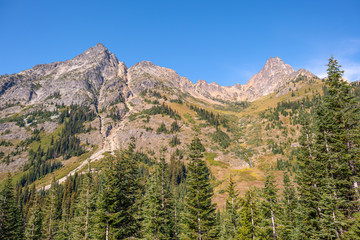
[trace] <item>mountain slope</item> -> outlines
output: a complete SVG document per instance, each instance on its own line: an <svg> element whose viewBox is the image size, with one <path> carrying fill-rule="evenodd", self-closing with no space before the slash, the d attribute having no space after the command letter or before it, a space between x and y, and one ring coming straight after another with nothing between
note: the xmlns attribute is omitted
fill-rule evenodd
<svg viewBox="0 0 360 240"><path fill-rule="evenodd" d="M223 188L221 183L233 170L238 175L239 186L246 188L249 184L260 184L263 173L269 164L273 165L280 156L275 150L282 146L284 154L290 154L292 141L299 132L289 116L280 116L283 126L267 130L267 125L278 125L266 117L268 107L276 108L279 103L286 101L297 101L321 92L321 81L312 74L302 69L296 71L278 58L270 58L261 71L253 76L245 86L237 84L231 87L225 87L202 80L194 84L186 78L178 75L174 70L157 66L151 62L143 61L129 68L121 62L100 43L70 60L40 65L13 75L0 76L0 118L0 139L5 141L0 147L3 163L0 168L3 178L7 171L18 171L20 179L22 174L21 167L28 165L32 153L41 150L46 154L49 149L62 139L67 122L78 121L70 112L82 111L95 117L86 118L76 125L80 129L74 134L85 153L81 155L53 155L63 166L53 171L58 180L80 169L88 159L95 161L101 158L102 153L119 149L127 145L132 135L136 137L138 150L155 158L161 146L167 146L167 158L176 152L186 153L188 144L196 133L201 138L206 149L206 158L214 175L219 183L217 189ZM50 183L52 177L48 174L35 180L39 187ZM285 131L287 137L278 137L279 133ZM93 167L102 168L100 160ZM309 91L308 87L312 86L313 92ZM179 140L173 144L175 137ZM63 115L66 121L61 121ZM30 170L36 167L31 165Z"/></svg>

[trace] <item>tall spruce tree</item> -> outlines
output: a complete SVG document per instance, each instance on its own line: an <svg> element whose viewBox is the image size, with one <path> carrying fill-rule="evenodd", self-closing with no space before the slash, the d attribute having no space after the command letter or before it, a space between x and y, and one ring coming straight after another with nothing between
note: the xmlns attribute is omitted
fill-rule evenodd
<svg viewBox="0 0 360 240"><path fill-rule="evenodd" d="M263 200L261 206L262 213L261 218L262 216L262 220L261 227L262 225L261 237L265 239L269 238L273 238L275 240L278 238L278 231L277 233L278 222L279 206L277 193L278 189L277 189L273 173L268 173L266 177L265 184L262 192Z"/></svg>
<svg viewBox="0 0 360 240"><path fill-rule="evenodd" d="M295 218L297 206L298 201L296 193L295 188L293 185L288 173L284 171L283 182L283 190L281 202L281 212L279 218L281 224L279 237L282 239L294 239L296 234L296 225L295 221L296 217Z"/></svg>
<svg viewBox="0 0 360 240"><path fill-rule="evenodd" d="M104 176L104 181L99 205L100 211L99 218L100 224L99 228L102 233L99 239L122 239L135 237L139 234L138 210L138 203L140 191L140 185L138 169L138 162L135 158L135 144L133 138L127 150L115 153L115 155L110 155L106 157L107 167Z"/></svg>
<svg viewBox="0 0 360 240"><path fill-rule="evenodd" d="M0 238L6 240L23 239L24 235L24 224L22 213L19 209L21 209L17 205L16 200L14 195L14 191L11 174L9 172L8 177L5 181L4 187L0 195L1 206L0 225Z"/></svg>
<svg viewBox="0 0 360 240"><path fill-rule="evenodd" d="M340 70L340 66L335 59L330 57L328 67L328 76L326 83L328 93L316 109L313 124L313 128L307 128L308 123L303 126L303 133L300 141L302 144L301 153L298 158L301 168L297 177L301 209L305 213L299 223L300 229L302 229L302 238L339 239L344 237L349 225L348 219L358 210L359 204L358 178L359 166L359 105L356 101L351 89L350 84L342 79L343 71ZM305 136L304 129L311 129L310 133ZM313 140L309 145L308 136L313 136Z"/></svg>
<svg viewBox="0 0 360 240"><path fill-rule="evenodd" d="M315 149L314 142L315 128L313 124L313 120L308 112L306 112L302 104L302 107L300 113L300 120L302 127L299 139L300 146L297 158L297 162L299 166L299 170L296 175L296 181L298 186L299 204L296 210L297 215L296 220L296 225L297 239L308 239L314 236L319 230L321 214L321 210L319 202L320 196L321 198L320 184L323 173L323 163L315 157Z"/></svg>
<svg viewBox="0 0 360 240"><path fill-rule="evenodd" d="M71 226L72 232L71 236L75 239L82 239L86 240L91 239L97 239L95 226L96 224L96 189L94 185L96 186L93 175L91 171L90 162L88 162L88 169L83 180L81 190L79 197L75 206L75 215Z"/></svg>
<svg viewBox="0 0 360 240"><path fill-rule="evenodd" d="M225 211L222 215L222 222L221 235L223 239L234 239L237 234L239 227L240 222L239 211L240 207L239 196L238 190L237 192L235 188L235 183L233 180L232 176L230 176L229 183L226 190L228 194L226 201Z"/></svg>
<svg viewBox="0 0 360 240"><path fill-rule="evenodd" d="M174 224L175 226L174 209L174 203L172 198L172 194L170 190L169 177L167 176L168 172L167 168L168 168L164 155L164 147L161 151L160 163L155 166L155 171L150 177L147 183L144 203L143 210L143 227L144 237L147 239L158 239L162 240L169 239L174 239L175 237Z"/></svg>
<svg viewBox="0 0 360 240"><path fill-rule="evenodd" d="M59 185L56 181L54 176L53 176L51 185L48 196L47 196L45 201L46 205L44 222L45 234L46 239L54 239L56 233L58 229L58 225L61 215L61 204L59 194Z"/></svg>
<svg viewBox="0 0 360 240"><path fill-rule="evenodd" d="M44 234L43 225L43 213L41 208L39 196L34 200L34 204L30 210L30 217L25 230L25 239L30 240L36 240L43 239Z"/></svg>
<svg viewBox="0 0 360 240"><path fill-rule="evenodd" d="M185 201L185 206L183 220L183 239L197 239L199 240L216 239L218 232L216 224L215 206L212 202L213 193L213 189L210 182L210 172L203 158L202 150L204 149L199 138L195 137L191 142L189 155L190 159L190 162L188 166L187 185Z"/></svg>
<svg viewBox="0 0 360 240"><path fill-rule="evenodd" d="M260 220L259 193L259 189L255 188L250 188L245 194L245 196L240 199L240 203L241 209L239 213L240 217L240 224L236 238L237 239L256 239L259 235L259 224Z"/></svg>

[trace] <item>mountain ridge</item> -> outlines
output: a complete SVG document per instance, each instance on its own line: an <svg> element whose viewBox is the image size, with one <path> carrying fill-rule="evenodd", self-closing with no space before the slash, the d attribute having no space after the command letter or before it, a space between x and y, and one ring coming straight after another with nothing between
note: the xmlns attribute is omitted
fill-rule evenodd
<svg viewBox="0 0 360 240"><path fill-rule="evenodd" d="M151 62L145 60L137 63L128 68L124 62L120 62L115 55L108 50L103 44L99 43L84 52L69 60L37 65L30 69L25 70L18 73L6 76L2 76L3 81L0 82L0 96L5 102L13 96L15 100L25 102L33 103L40 102L52 95L56 94L53 90L55 89L65 96L64 104L68 105L72 102L75 104L81 104L86 101L86 98L92 98L95 92L100 91L101 86L105 83L112 85L116 83L108 83L116 78L121 79L124 85L129 85L131 93L128 92L124 95L135 94L139 94L142 90L163 84L180 89L184 92L196 97L214 100L229 101L252 101L258 98L271 93L288 82L292 81L300 75L311 78L316 77L315 75L303 69L295 70L278 57L268 59L263 68L257 73L253 75L245 85L237 84L230 86L221 86L215 82L209 84L204 80L199 80L195 84L185 77L178 75L174 70L167 68L158 66ZM16 76L21 79L25 79L26 84L16 87L19 83L19 79L15 79L10 76ZM67 90L57 84L59 80L64 79L63 84L66 85ZM42 92L42 89L34 89L34 81L37 87L42 83L45 87ZM5 94L9 88L12 88L11 94ZM78 80L77 82L71 81L71 79ZM42 79L47 79L48 81L42 81ZM70 91L72 96L68 96ZM107 101L103 99L102 103Z"/></svg>

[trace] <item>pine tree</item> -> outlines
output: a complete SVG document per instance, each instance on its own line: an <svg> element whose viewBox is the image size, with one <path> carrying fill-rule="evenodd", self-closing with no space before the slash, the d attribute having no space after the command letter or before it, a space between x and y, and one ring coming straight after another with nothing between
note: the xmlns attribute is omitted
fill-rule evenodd
<svg viewBox="0 0 360 240"><path fill-rule="evenodd" d="M278 221L278 212L279 208L277 192L275 181L273 174L269 173L266 177L265 183L262 194L264 199L261 204L262 216L262 222L261 224L263 228L261 232L262 238L272 238L276 240L278 237L277 229Z"/></svg>
<svg viewBox="0 0 360 240"><path fill-rule="evenodd" d="M241 209L239 213L240 217L240 224L236 238L237 239L256 239L258 236L258 227L260 219L259 216L259 190L255 188L251 188L246 192L244 197L240 199L240 203Z"/></svg>
<svg viewBox="0 0 360 240"><path fill-rule="evenodd" d="M223 239L234 239L237 234L239 227L240 222L239 213L238 211L240 210L239 194L235 189L235 183L233 180L232 176L230 176L229 185L228 185L226 190L228 194L228 196L226 200L226 205L225 212L221 215L223 215L222 220L222 230L221 235Z"/></svg>
<svg viewBox="0 0 360 240"><path fill-rule="evenodd" d="M315 128L313 125L313 121L310 117L309 113L305 111L303 105L300 114L300 119L302 127L299 139L300 146L297 158L297 162L299 166L299 170L296 174L296 181L298 185L299 200L299 204L296 210L297 215L296 220L296 225L297 239L308 239L313 237L320 230L320 220L322 212L320 207L319 200L322 194L320 190L320 184L323 173L323 163L316 158L314 142Z"/></svg>
<svg viewBox="0 0 360 240"><path fill-rule="evenodd" d="M59 186L55 179L55 177L53 177L51 185L49 192L49 194L46 199L46 206L44 224L45 231L45 235L46 239L54 239L54 237L58 229L58 224L61 214L60 216L59 207L59 203L58 188Z"/></svg>
<svg viewBox="0 0 360 240"><path fill-rule="evenodd" d="M281 205L281 212L280 216L279 216L282 227L281 228L281 233L279 234L281 239L294 239L294 229L296 229L295 217L297 206L297 198L295 189L292 183L288 173L285 172L283 178L283 189Z"/></svg>
<svg viewBox="0 0 360 240"><path fill-rule="evenodd" d="M84 178L82 185L80 194L75 206L75 215L71 225L72 233L72 237L75 239L82 239L86 240L91 239L97 239L95 230L96 220L96 192L94 188L95 182L93 178L93 174L91 171L90 162L88 162L88 170Z"/></svg>
<svg viewBox="0 0 360 240"><path fill-rule="evenodd" d="M23 239L24 230L22 213L17 206L16 201L14 194L14 190L12 182L12 177L9 172L8 177L5 181L5 184L0 196L1 205L0 228L0 237L5 240L9 239Z"/></svg>
<svg viewBox="0 0 360 240"><path fill-rule="evenodd" d="M342 79L343 72L335 59L330 57L328 67L328 76L326 83L328 94L324 96L323 100L316 108L313 124L313 128L309 127L312 124L308 124L303 125L303 133L300 141L302 146L301 153L298 158L300 169L297 178L300 200L300 205L299 212L303 212L302 217L299 222L298 229L302 230L302 238L314 238L327 239L336 238L338 239L343 237L349 225L348 219L352 217L353 213L358 211L359 205L358 177L359 167L359 106L356 102L355 97L352 93L350 85ZM306 130L310 130L308 134L304 134ZM311 141L308 136L311 136L313 140Z"/></svg>
<svg viewBox="0 0 360 240"><path fill-rule="evenodd" d="M143 223L144 227L144 234L147 239L174 239L175 235L174 227L175 223L174 214L174 203L172 198L172 194L170 190L169 177L167 176L168 172L168 167L164 157L164 147L161 151L160 163L156 166L155 171L150 178L147 185L147 191L145 195L144 207L144 219Z"/></svg>
<svg viewBox="0 0 360 240"><path fill-rule="evenodd" d="M210 172L203 158L202 150L203 148L199 138L195 137L192 141L190 148L190 162L188 166L187 185L187 191L185 199L185 203L183 228L183 239L197 239L201 240L214 239L218 236L218 230L216 226L216 222L215 207L212 203L213 191L210 181Z"/></svg>
<svg viewBox="0 0 360 240"><path fill-rule="evenodd" d="M133 237L137 235L139 230L138 215L138 211L139 211L137 202L139 198L140 182L139 184L138 164L134 151L135 149L134 138L126 151L116 152L115 155L108 155L105 160L108 165L106 171L105 169L104 181L99 205L100 211L99 215L100 227L99 231L103 230L102 235L98 238L111 239L121 239Z"/></svg>
<svg viewBox="0 0 360 240"><path fill-rule="evenodd" d="M42 239L44 234L43 233L43 215L41 207L39 198L37 198L34 202L34 204L31 209L30 212L30 217L26 227L25 232L26 239L31 240L35 240Z"/></svg>

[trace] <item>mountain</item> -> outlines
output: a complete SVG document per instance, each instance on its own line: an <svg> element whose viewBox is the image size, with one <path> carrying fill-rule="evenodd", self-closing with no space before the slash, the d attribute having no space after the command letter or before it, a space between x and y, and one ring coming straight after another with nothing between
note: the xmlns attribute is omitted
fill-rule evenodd
<svg viewBox="0 0 360 240"><path fill-rule="evenodd" d="M273 92L282 86L300 76L315 78L313 74L303 69L296 71L289 65L284 63L279 57L269 58L264 67L248 81L246 85L236 84L230 87L223 87L214 82L209 84L204 80L199 80L195 85L185 77L181 77L173 70L157 66L151 62L143 61L134 65L129 69L100 43L68 61L36 65L31 69L23 71L17 74L1 76L0 83L0 107L12 102L19 102L23 104L37 104L47 102L55 95L61 95L59 99L50 101L60 104L83 104L98 103L100 108L106 107L118 97L127 97L132 94L137 94L147 88L153 88L159 85L164 85L176 88L191 95L209 100L236 101L252 101ZM115 93L110 94L114 89Z"/></svg>
<svg viewBox="0 0 360 240"><path fill-rule="evenodd" d="M179 76L174 70L158 66L148 61L139 62L129 68L100 43L70 60L38 65L16 74L0 76L0 166L0 180L5 178L7 171L14 171L24 178L22 170L35 172L32 179L40 186L48 185L51 180L49 172L36 172L39 166L53 173L60 182L65 180L67 176L81 170L89 158L100 169L102 155L108 151L112 152L127 146L132 136L136 138L137 150L155 159L159 154L158 150L163 146L167 146L168 155L181 152L185 155L188 144L196 133L201 139L206 150L206 158L215 177L221 179L235 169L245 171L240 174L250 174L246 184L257 184L263 175L266 164L272 164L279 159L279 153L290 154L300 131L292 117L283 112L283 117L269 117L276 113L281 115L279 106L285 101L296 102L306 97L310 98L321 91L322 82L315 75L303 69L297 71L277 57L268 59L263 68L244 85L225 86L200 80L195 84L185 77ZM46 164L53 164L53 159L62 163L50 168Z"/></svg>

